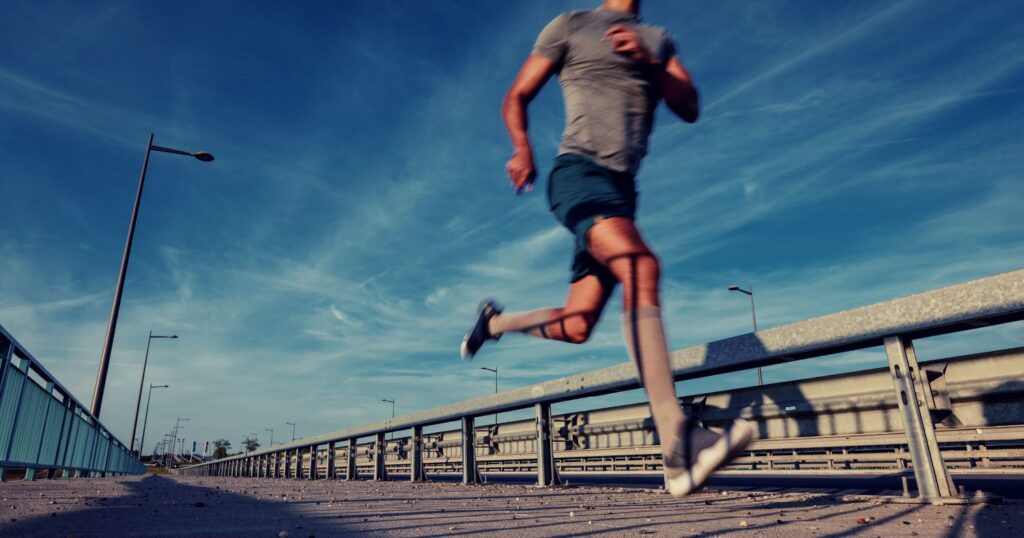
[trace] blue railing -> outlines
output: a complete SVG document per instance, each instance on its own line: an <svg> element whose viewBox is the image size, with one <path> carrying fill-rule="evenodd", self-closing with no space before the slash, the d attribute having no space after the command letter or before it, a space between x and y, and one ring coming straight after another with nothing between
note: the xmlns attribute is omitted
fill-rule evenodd
<svg viewBox="0 0 1024 538"><path fill-rule="evenodd" d="M126 446L109 432L78 400L0 325L0 481L5 477L9 469L25 469L25 480L34 479L40 471L45 471L47 477L54 478L59 470L65 478L72 476L105 476L144 473L144 467Z"/></svg>

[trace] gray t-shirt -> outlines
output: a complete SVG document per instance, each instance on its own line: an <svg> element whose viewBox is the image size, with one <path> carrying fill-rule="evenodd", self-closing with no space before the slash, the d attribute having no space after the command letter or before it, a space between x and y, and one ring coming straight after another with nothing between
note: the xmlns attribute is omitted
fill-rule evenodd
<svg viewBox="0 0 1024 538"><path fill-rule="evenodd" d="M532 52L555 61L565 101L566 125L559 154L572 153L589 157L601 165L616 171L636 173L647 150L647 140L653 127L654 110L660 97L651 79L651 67L638 65L628 56L613 52L611 42L602 40L606 31L617 23L632 28L639 36L648 53L666 63L676 54L675 45L663 28L642 24L634 14L598 8L591 11L575 11L563 13L550 22L540 33Z"/></svg>

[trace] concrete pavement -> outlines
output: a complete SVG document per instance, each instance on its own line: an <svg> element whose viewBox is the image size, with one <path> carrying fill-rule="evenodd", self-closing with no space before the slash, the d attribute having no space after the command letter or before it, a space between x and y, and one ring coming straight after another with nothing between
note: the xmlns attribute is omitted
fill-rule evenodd
<svg viewBox="0 0 1024 538"><path fill-rule="evenodd" d="M151 475L139 477L0 483L0 537L61 536L171 536L318 537L359 535L392 537L485 534L507 536L787 536L965 536L996 537L1024 535L1024 517L1020 505L928 506L842 501L825 494L706 491L679 501L661 492L643 489L583 487L545 489L520 485L466 486L448 483L367 482L172 477Z"/></svg>

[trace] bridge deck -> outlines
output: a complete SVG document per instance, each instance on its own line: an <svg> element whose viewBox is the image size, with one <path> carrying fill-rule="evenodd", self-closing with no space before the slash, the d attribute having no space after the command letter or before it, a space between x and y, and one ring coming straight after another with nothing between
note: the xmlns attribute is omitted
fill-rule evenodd
<svg viewBox="0 0 1024 538"><path fill-rule="evenodd" d="M1017 505L932 506L839 501L833 496L807 493L753 493L733 491L707 491L680 501L653 490L629 488L546 488L512 485L470 486L442 483L314 481L149 476L61 481L9 482L1 484L0 536L281 536L282 531L291 537L362 535L367 536L417 536L493 534L512 536L594 535L609 536L784 535L788 536L1012 536L1024 529L1024 515Z"/></svg>

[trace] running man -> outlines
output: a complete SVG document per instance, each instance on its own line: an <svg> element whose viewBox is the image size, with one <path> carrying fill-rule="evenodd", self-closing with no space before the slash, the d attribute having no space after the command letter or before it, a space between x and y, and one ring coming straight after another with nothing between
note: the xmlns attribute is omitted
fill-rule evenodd
<svg viewBox="0 0 1024 538"><path fill-rule="evenodd" d="M551 212L576 237L568 297L563 307L506 314L492 299L482 302L476 324L464 338L461 353L469 361L487 340L496 340L509 331L578 344L586 342L617 283L623 284L622 328L626 346L648 396L663 453L666 488L679 498L701 487L713 471L731 459L749 443L753 430L742 420L734 422L719 435L684 417L677 399L659 305L659 261L642 238L634 222L637 194L634 179L646 150L657 103L663 98L669 109L688 124L698 120L699 98L690 76L677 57L674 43L664 29L641 23L638 17L639 0L607 0L595 10L562 13L543 29L503 102L503 116L515 150L505 169L517 194L531 190L537 172L527 131L527 106L552 75L557 74L563 90L567 121L559 153L550 172L547 192Z"/></svg>

